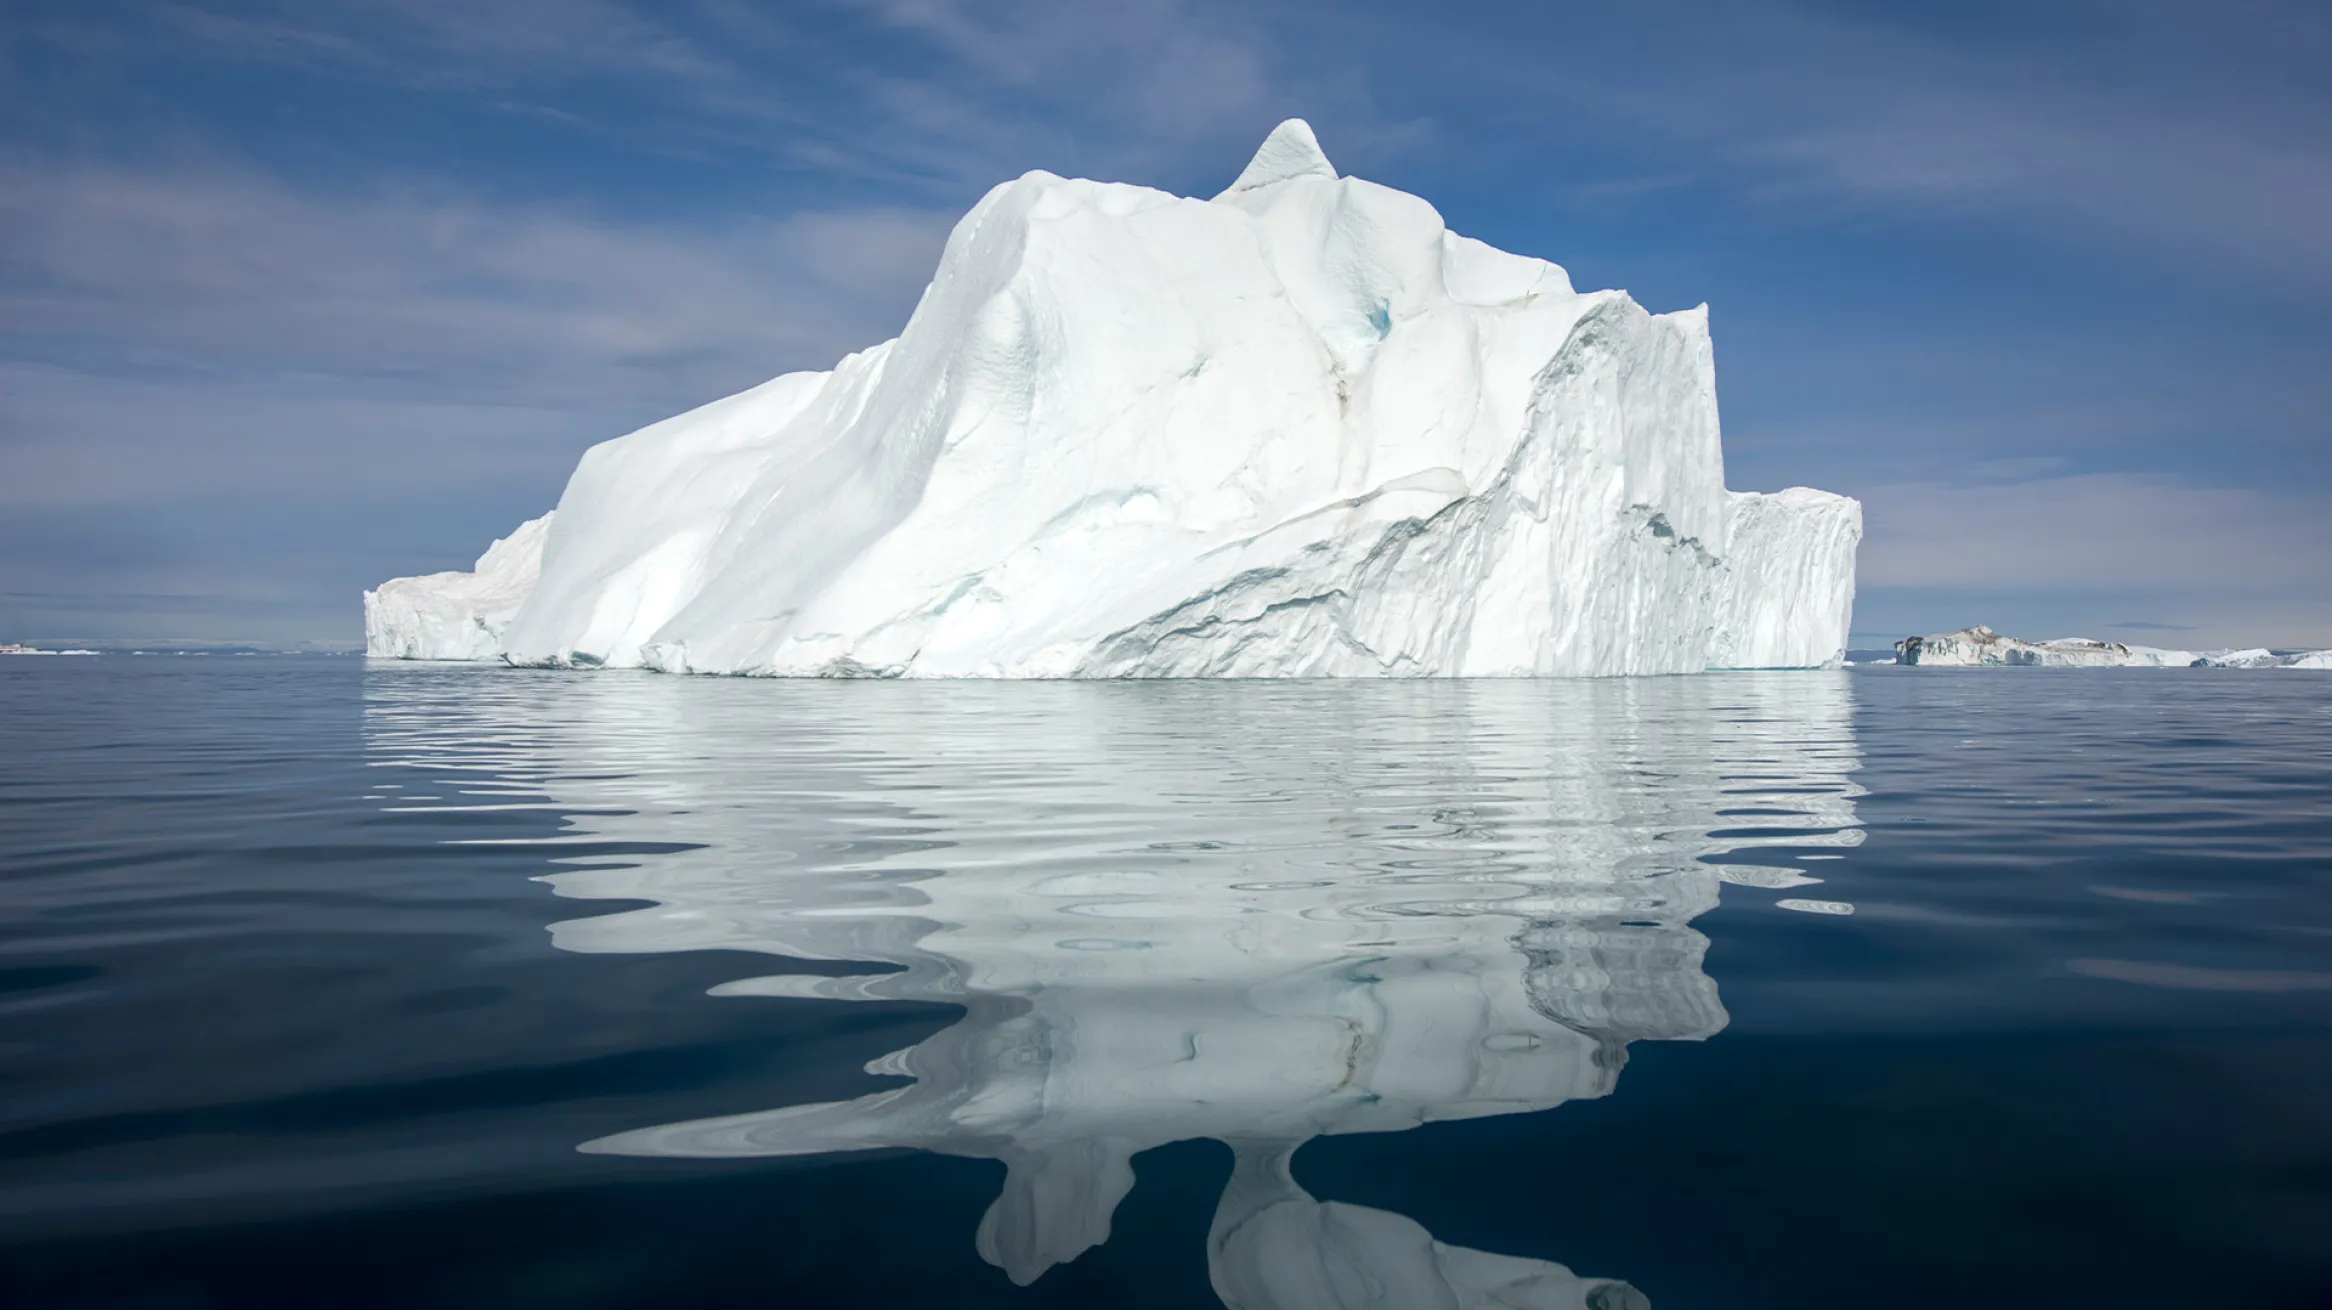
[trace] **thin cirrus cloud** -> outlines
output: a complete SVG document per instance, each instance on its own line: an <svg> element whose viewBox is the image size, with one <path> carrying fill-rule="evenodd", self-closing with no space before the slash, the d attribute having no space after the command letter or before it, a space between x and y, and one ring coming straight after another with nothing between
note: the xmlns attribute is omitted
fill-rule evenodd
<svg viewBox="0 0 2332 1310"><path fill-rule="evenodd" d="M1805 216L1834 216L1875 206L1923 215L1998 214L2047 222L2072 239L2128 241L2208 275L2215 270L2320 294L2332 280L2332 177L2332 86L2320 73L2332 54L2332 9L2292 0L2245 0L2207 7L2143 0L1997 8L1761 2L1631 5L1596 23L1552 8L1535 18L1565 53L1550 72L1491 53L1518 33L1486 25L1449 40L1445 57L1515 81L1502 91L1604 123L1626 120L1735 178L1747 193Z"/></svg>
<svg viewBox="0 0 2332 1310"><path fill-rule="evenodd" d="M31 632L127 639L197 636L278 641L335 636L350 598L392 555L422 568L463 566L497 525L547 504L580 446L790 369L815 367L897 330L953 217L904 207L801 213L693 226L613 223L559 209L414 194L318 195L248 171L18 170L0 184L0 238L8 250L0 313L10 357L0 367L0 592L0 620ZM278 525L275 538L226 530L226 523Z"/></svg>
<svg viewBox="0 0 2332 1310"><path fill-rule="evenodd" d="M1 174L0 233L5 235L9 334L64 354L174 360L271 372L409 377L432 389L506 388L514 378L522 395L606 391L596 376L611 363L644 365L703 360L712 369L820 364L895 327L935 258L952 214L895 208L734 217L700 226L625 224L559 210L392 189L363 195L317 194L260 174L222 170L14 169ZM706 380L685 376L667 385L686 392Z"/></svg>
<svg viewBox="0 0 2332 1310"><path fill-rule="evenodd" d="M1142 171L1189 161L1191 145L1219 147L1246 134L1263 106L1309 104L1317 114L1344 79L1309 77L1269 58L1267 43L1237 8L1176 0L1131 0L1103 7L1035 0L966 7L934 0L860 0L793 7L695 3L625 5L603 0L523 0L510 4L250 0L229 12L189 5L158 6L156 15L213 57L443 94L468 95L493 112L558 116L578 130L647 151L757 159L912 192L985 185L1042 163Z"/></svg>
<svg viewBox="0 0 2332 1310"><path fill-rule="evenodd" d="M580 446L791 368L822 367L899 329L953 220L987 186L1033 166L1211 193L1278 116L1310 116L1341 166L1443 199L1459 227L1643 291L1659 308L1715 298L1732 464L1746 486L1809 482L1863 495L1870 507L1863 610L1885 629L2015 616L2049 627L2165 624L2204 640L2332 641L2311 570L2332 496L2321 369L2332 274L2332 12L2275 0L1936 7L1760 0L1610 7L1329 5L821 0L803 5L445 0L103 0L14 19L0 104L0 619L5 635L191 633L346 639L357 587L387 574L456 565L551 498Z"/></svg>

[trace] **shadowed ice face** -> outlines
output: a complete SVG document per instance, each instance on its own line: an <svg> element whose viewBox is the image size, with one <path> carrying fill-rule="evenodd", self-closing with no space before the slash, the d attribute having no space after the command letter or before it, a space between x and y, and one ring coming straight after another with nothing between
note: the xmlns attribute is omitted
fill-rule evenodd
<svg viewBox="0 0 2332 1310"><path fill-rule="evenodd" d="M664 853L550 876L560 895L653 901L652 907L557 924L557 944L584 953L722 949L889 966L884 973L744 977L714 989L721 996L941 1001L965 1009L954 1027L867 1066L893 1084L849 1100L642 1128L586 1144L585 1150L656 1156L781 1156L906 1147L1003 1161L1008 1177L976 1234L980 1254L1023 1284L1105 1240L1141 1150L1200 1136L1229 1142L1237 1160L1208 1238L1213 1285L1232 1307L1640 1305L1633 1289L1549 1262L1448 1247L1399 1214L1314 1199L1292 1180L1289 1157L1308 1138L1532 1111L1612 1092L1632 1040L1707 1038L1727 1022L1692 921L1730 880L1769 887L1810 880L1790 869L1719 862L1743 846L1857 843L1848 686L1836 672L1565 683L802 684L640 677L510 677L497 697L432 697L426 682L391 669L375 678L369 726L382 755L475 765L553 796L581 839L655 842Z"/></svg>

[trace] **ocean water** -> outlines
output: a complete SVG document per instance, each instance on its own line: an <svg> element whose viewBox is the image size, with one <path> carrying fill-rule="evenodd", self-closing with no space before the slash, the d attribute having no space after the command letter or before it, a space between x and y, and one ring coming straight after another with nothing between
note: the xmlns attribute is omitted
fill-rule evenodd
<svg viewBox="0 0 2332 1310"><path fill-rule="evenodd" d="M0 1302L10 1306L1511 1307L2324 1306L2332 1303L2332 676L2285 671L1854 670L1588 682L1031 684L763 682L263 658L0 660Z"/></svg>

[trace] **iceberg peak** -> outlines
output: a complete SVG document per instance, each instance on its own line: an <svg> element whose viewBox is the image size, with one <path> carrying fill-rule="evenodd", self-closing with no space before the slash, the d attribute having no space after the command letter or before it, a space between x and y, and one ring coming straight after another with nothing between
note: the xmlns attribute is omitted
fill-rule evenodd
<svg viewBox="0 0 2332 1310"><path fill-rule="evenodd" d="M1310 125L1302 118L1291 118L1279 124L1266 138L1234 183L1216 198L1223 197L1302 177L1315 177L1333 181L1339 176L1320 146Z"/></svg>

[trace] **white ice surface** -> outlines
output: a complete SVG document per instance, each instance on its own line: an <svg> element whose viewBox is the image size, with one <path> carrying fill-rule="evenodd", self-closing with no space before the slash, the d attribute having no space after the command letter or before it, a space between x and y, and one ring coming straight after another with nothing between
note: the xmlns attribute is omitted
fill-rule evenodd
<svg viewBox="0 0 2332 1310"><path fill-rule="evenodd" d="M555 513L522 523L510 536L494 541L469 572L452 571L390 580L363 595L368 655L410 659L487 660L501 654L503 630L536 585L548 530Z"/></svg>
<svg viewBox="0 0 2332 1310"><path fill-rule="evenodd" d="M1897 663L1933 666L1972 666L2003 665L2053 667L2186 667L2199 658L2195 652L2128 645L2077 637L2030 641L2005 636L1980 624L1951 633L1909 638L1897 643Z"/></svg>
<svg viewBox="0 0 2332 1310"><path fill-rule="evenodd" d="M2332 668L2332 651L2285 655L2264 648L2230 649L2202 652L2122 644L2075 637L2030 641L2005 636L1980 625L1950 633L1908 638L1896 643L1897 663L1951 667L1992 666L2101 667Z"/></svg>
<svg viewBox="0 0 2332 1310"><path fill-rule="evenodd" d="M366 597L370 654L750 674L998 677L1635 674L1836 663L1844 651L1861 523L1857 502L1801 487L1765 497L1725 489L1706 308L1652 316L1621 292L1575 293L1563 269L1452 234L1425 200L1334 172L1303 122L1277 128L1231 188L1210 201L1035 172L992 190L954 230L932 283L902 335L821 373L796 373L593 448L573 473L543 547L540 580L503 625L457 574L394 581Z"/></svg>
<svg viewBox="0 0 2332 1310"><path fill-rule="evenodd" d="M2332 651L2320 651L2279 654L2261 647L2243 650L2211 652L2202 656L2197 663L2212 667L2256 668L2332 669Z"/></svg>

